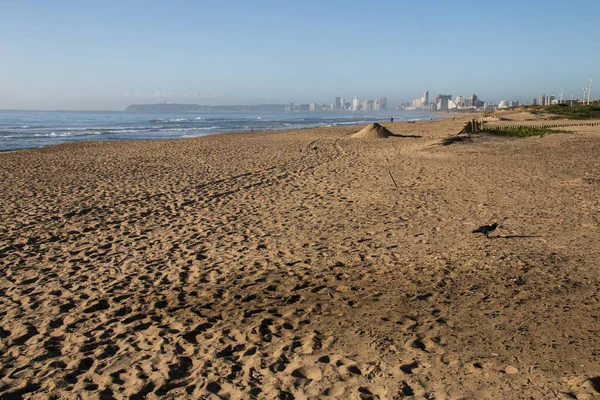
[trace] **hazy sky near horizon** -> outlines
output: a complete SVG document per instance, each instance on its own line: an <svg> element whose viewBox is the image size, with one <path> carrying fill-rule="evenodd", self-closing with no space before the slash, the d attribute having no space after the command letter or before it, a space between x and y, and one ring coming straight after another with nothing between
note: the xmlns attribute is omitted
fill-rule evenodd
<svg viewBox="0 0 600 400"><path fill-rule="evenodd" d="M581 95L590 78L600 78L600 0L507 0L503 2L470 1L416 1L381 0L377 2L344 0L289 2L274 0L258 1L201 1L182 0L162 1L0 0L0 109L51 109L120 110L133 103L181 102L211 105L230 104L334 102L334 96L369 98L387 96L390 106L420 96L425 88L432 94L468 95L475 93L484 100L527 100L545 93L558 95L565 87L565 98ZM591 95L600 98L600 81Z"/></svg>

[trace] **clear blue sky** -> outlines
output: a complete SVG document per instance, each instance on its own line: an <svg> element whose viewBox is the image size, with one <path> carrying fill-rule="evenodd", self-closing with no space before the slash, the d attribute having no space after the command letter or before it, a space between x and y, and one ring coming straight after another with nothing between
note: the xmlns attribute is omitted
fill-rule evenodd
<svg viewBox="0 0 600 400"><path fill-rule="evenodd" d="M129 104L167 101L203 104L220 104L333 102L334 96L369 98L386 96L391 105L419 96L427 88L435 97L438 93L467 96L476 92L483 100L525 100L543 94L559 94L562 86L566 97L580 94L590 78L598 78L595 98L600 96L600 0L417 1L384 0L272 1L202 1L174 0L168 1L0 0L0 109L122 109Z"/></svg>

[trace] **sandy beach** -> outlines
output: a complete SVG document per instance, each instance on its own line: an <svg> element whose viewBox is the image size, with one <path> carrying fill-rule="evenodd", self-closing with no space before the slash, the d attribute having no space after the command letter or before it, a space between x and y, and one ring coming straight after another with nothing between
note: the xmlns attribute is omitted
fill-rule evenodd
<svg viewBox="0 0 600 400"><path fill-rule="evenodd" d="M461 398L530 399L592 399L600 393L600 126L572 126L572 132L520 139L478 135L471 141L440 146L443 138L459 132L468 118L460 115L454 120L381 124L398 136L381 139L351 139L362 126L274 132L230 133L183 140L76 143L0 154L0 399L50 398L365 399L457 399ZM488 237L471 232L479 226L498 222L501 226ZM526 117L494 123L518 124Z"/></svg>

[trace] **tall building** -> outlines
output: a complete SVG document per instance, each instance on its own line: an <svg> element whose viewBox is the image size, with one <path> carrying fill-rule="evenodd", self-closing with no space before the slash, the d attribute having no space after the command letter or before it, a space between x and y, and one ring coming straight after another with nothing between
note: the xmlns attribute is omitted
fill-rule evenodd
<svg viewBox="0 0 600 400"><path fill-rule="evenodd" d="M476 94L472 94L470 97L470 100L471 106L476 107L477 107L478 101L478 96Z"/></svg>
<svg viewBox="0 0 600 400"><path fill-rule="evenodd" d="M542 105L546 105L546 97L544 93L541 97L540 95L539 102L539 104Z"/></svg>
<svg viewBox="0 0 600 400"><path fill-rule="evenodd" d="M376 100L374 104L374 110L377 111L382 111L387 109L387 98L385 97L381 97Z"/></svg>
<svg viewBox="0 0 600 400"><path fill-rule="evenodd" d="M375 102L372 100L365 100L363 103L362 110L363 112L367 112L374 111L374 106Z"/></svg>
<svg viewBox="0 0 600 400"><path fill-rule="evenodd" d="M355 112L359 111L360 105L358 96L355 96L352 103L352 111Z"/></svg>
<svg viewBox="0 0 600 400"><path fill-rule="evenodd" d="M464 107L464 104L462 96L457 96L455 100L455 102L457 105L457 106L461 108Z"/></svg>
<svg viewBox="0 0 600 400"><path fill-rule="evenodd" d="M335 100L334 112L335 111L339 111L341 110L341 106L340 97L336 97Z"/></svg>
<svg viewBox="0 0 600 400"><path fill-rule="evenodd" d="M449 108L449 102L453 96L449 95L441 95L441 94L437 96L436 100L437 106L437 110L448 110Z"/></svg>
<svg viewBox="0 0 600 400"><path fill-rule="evenodd" d="M425 90L423 96L422 100L423 106L428 106L429 104L429 90Z"/></svg>
<svg viewBox="0 0 600 400"><path fill-rule="evenodd" d="M317 104L316 103L313 103L309 104L309 111L311 112L315 112L317 107Z"/></svg>

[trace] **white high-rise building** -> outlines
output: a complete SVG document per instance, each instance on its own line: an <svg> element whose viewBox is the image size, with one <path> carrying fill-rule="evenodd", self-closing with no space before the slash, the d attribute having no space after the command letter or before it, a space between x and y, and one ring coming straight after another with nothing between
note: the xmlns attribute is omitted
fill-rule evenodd
<svg viewBox="0 0 600 400"><path fill-rule="evenodd" d="M355 96L353 100L352 107L352 111L355 112L359 111L360 105L358 96Z"/></svg>
<svg viewBox="0 0 600 400"><path fill-rule="evenodd" d="M375 100L374 106L374 110L377 111L381 111L386 110L387 106L387 99L386 97L382 97Z"/></svg>

